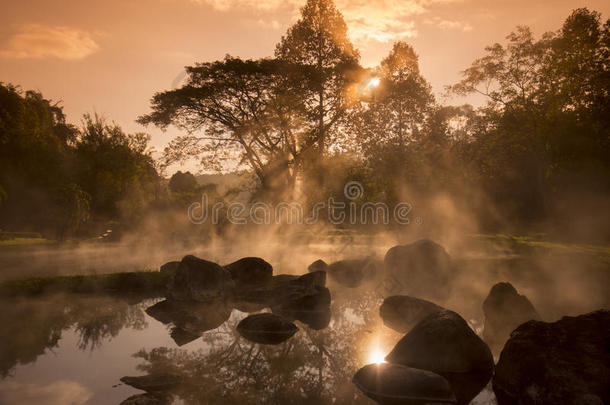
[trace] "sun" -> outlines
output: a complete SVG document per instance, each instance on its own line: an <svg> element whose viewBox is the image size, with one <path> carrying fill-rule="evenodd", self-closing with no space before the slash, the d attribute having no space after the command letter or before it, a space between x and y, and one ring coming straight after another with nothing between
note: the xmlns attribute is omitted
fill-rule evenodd
<svg viewBox="0 0 610 405"><path fill-rule="evenodd" d="M376 364L384 363L386 362L384 358L385 358L385 354L377 347L373 347L375 348L372 348L368 355L368 363L378 363Z"/></svg>
<svg viewBox="0 0 610 405"><path fill-rule="evenodd" d="M373 88L377 87L379 85L380 81L380 79L378 78L371 78L368 83L368 87Z"/></svg>

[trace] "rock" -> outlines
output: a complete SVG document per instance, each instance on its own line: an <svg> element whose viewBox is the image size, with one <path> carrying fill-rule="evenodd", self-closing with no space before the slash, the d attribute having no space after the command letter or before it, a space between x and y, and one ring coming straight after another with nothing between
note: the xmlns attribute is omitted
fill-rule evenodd
<svg viewBox="0 0 610 405"><path fill-rule="evenodd" d="M388 250L384 258L385 274L385 284L390 294L403 294L437 300L443 300L448 297L454 275L454 271L450 256L443 247L430 240L424 239L410 244L395 246Z"/></svg>
<svg viewBox="0 0 610 405"><path fill-rule="evenodd" d="M309 272L322 271L326 271L328 266L328 264L324 261L320 259L315 261L308 266L308 270Z"/></svg>
<svg viewBox="0 0 610 405"><path fill-rule="evenodd" d="M245 257L223 267L229 272L237 287L265 284L271 281L273 273L273 269L271 265L263 259L255 257Z"/></svg>
<svg viewBox="0 0 610 405"><path fill-rule="evenodd" d="M165 273L169 275L173 275L177 269L181 262L177 261L171 261L164 264L160 267L160 271L161 273Z"/></svg>
<svg viewBox="0 0 610 405"><path fill-rule="evenodd" d="M142 393L144 394L139 394L128 397L126 400L122 401L119 405L170 405L172 401L172 397L170 395L163 393Z"/></svg>
<svg viewBox="0 0 610 405"><path fill-rule="evenodd" d="M315 330L323 329L327 327L330 321L331 312L330 309L331 298L330 291L325 287L315 286L315 292L295 299L286 301L271 307L273 313L280 315L288 319L294 320L298 320L306 324L311 328Z"/></svg>
<svg viewBox="0 0 610 405"><path fill-rule="evenodd" d="M493 349L500 350L510 335L510 333L520 325L530 320L540 320L540 317L529 300L523 295L518 294L517 290L508 282L496 283L492 288L488 296L483 303L483 309L485 316L485 322L483 338Z"/></svg>
<svg viewBox="0 0 610 405"><path fill-rule="evenodd" d="M370 259L355 259L353 260L343 260L335 262L329 265L327 269L327 273L332 280L346 287L353 288L360 286L364 279L370 279L376 268L375 263Z"/></svg>
<svg viewBox="0 0 610 405"><path fill-rule="evenodd" d="M388 405L401 404L454 404L456 400L447 380L441 376L432 372L389 363L382 363L378 364L370 364L357 371L352 381L364 394L380 404Z"/></svg>
<svg viewBox="0 0 610 405"><path fill-rule="evenodd" d="M317 293L317 287L324 287L326 277L324 272L315 272L300 276L288 275L283 274L272 277L271 282L266 285L237 290L237 300L240 301L265 304L267 306L273 306L278 305Z"/></svg>
<svg viewBox="0 0 610 405"><path fill-rule="evenodd" d="M245 338L255 343L268 344L278 344L283 342L293 336L299 329L291 322L278 315L267 313L251 315L240 321L237 327L237 331Z"/></svg>
<svg viewBox="0 0 610 405"><path fill-rule="evenodd" d="M182 346L196 340L202 336L202 333L191 332L186 330L179 327L173 327L170 332L170 336L178 346Z"/></svg>
<svg viewBox="0 0 610 405"><path fill-rule="evenodd" d="M494 364L492 355L488 347L470 328L464 319L453 311L445 310L438 312L432 313L417 324L400 340L385 359L389 362L431 371L440 374L448 380L455 394L458 404L468 404L485 386L492 376Z"/></svg>
<svg viewBox="0 0 610 405"><path fill-rule="evenodd" d="M565 317L553 324L539 321L528 321L517 328L511 335L500 355L493 381L493 387L499 405L512 404L553 404L557 405L570 404L610 404L610 310L600 310L591 313L574 317Z"/></svg>
<svg viewBox="0 0 610 405"><path fill-rule="evenodd" d="M134 388L149 392L164 392L176 388L180 383L180 377L170 374L156 374L152 375L148 375L131 377L132 376L126 376L121 378L120 381Z"/></svg>
<svg viewBox="0 0 610 405"><path fill-rule="evenodd" d="M201 336L206 331L211 330L219 327L228 319L231 313L231 308L222 300L209 301L205 303L168 300L163 300L144 310L147 314L165 324L172 324L176 327L172 329L171 336L178 345L181 346L194 340Z"/></svg>
<svg viewBox="0 0 610 405"><path fill-rule="evenodd" d="M230 273L217 264L189 255L183 258L168 284L167 293L168 298L181 301L208 301L225 297L232 294L234 286Z"/></svg>
<svg viewBox="0 0 610 405"><path fill-rule="evenodd" d="M405 333L412 329L415 325L432 313L439 312L445 309L431 302L413 297L400 295L396 295L384 299L379 311L385 325L401 333Z"/></svg>
<svg viewBox="0 0 610 405"><path fill-rule="evenodd" d="M397 343L391 352L386 356L386 360L389 362L441 373L491 372L493 368L493 357L488 347L472 330L463 318L453 311L445 310L430 315L419 323Z"/></svg>

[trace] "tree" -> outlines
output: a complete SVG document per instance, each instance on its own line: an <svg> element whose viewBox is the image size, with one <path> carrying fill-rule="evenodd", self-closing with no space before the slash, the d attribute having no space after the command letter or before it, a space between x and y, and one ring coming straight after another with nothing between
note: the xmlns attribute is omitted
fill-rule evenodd
<svg viewBox="0 0 610 405"><path fill-rule="evenodd" d="M299 134L303 109L300 100L290 91L292 87L287 84L292 76L287 72L294 67L281 61L269 59L247 60L227 56L224 60L187 67L188 82L181 88L155 94L152 100L152 112L139 118L139 122L146 124L152 123L164 129L171 125L186 130L190 135L176 137L165 151L165 163L170 163L194 156L200 156L203 167L220 169L227 160L234 160L251 168L264 187L268 187L279 177L288 182L292 181L294 170L289 171L296 166L305 141Z"/></svg>
<svg viewBox="0 0 610 405"><path fill-rule="evenodd" d="M178 170L170 179L168 185L169 189L173 192L177 193L186 192L190 192L195 190L197 186L197 181L194 175L188 171L184 173Z"/></svg>
<svg viewBox="0 0 610 405"><path fill-rule="evenodd" d="M146 148L150 137L144 134L129 135L124 133L117 124L109 124L101 117L86 114L83 119L83 125L75 145L75 160L78 176L78 183L91 197L91 209L94 214L104 217L116 217L120 215L119 208L119 203L127 199L152 198L158 177L150 153ZM136 203L131 205L130 213L127 217L137 214L140 204Z"/></svg>
<svg viewBox="0 0 610 405"><path fill-rule="evenodd" d="M538 217L547 210L550 199L566 186L581 183L605 192L610 192L610 157L609 84L609 21L602 26L599 13L577 8L566 20L561 30L545 34L536 41L528 27L521 27L507 37L508 45L495 44L487 48L487 55L475 61L463 74L463 80L450 88L458 94L480 93L489 99L488 105L478 111L479 123L469 150L486 187L499 199L516 202L523 217Z"/></svg>
<svg viewBox="0 0 610 405"><path fill-rule="evenodd" d="M332 0L308 0L301 12L301 18L291 27L276 47L275 56L279 59L301 67L295 73L302 77L301 86L295 89L295 93L300 94L303 98L306 116L307 136L313 140L308 145L317 144L318 154L322 155L331 142L337 128L347 109L346 91L359 71L359 54L347 37L347 27L341 14L336 8Z"/></svg>

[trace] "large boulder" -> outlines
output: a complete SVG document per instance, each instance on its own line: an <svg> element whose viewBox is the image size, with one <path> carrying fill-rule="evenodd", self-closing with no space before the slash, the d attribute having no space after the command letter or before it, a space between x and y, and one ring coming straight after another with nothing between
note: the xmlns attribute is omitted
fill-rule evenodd
<svg viewBox="0 0 610 405"><path fill-rule="evenodd" d="M401 295L396 295L385 298L379 310L381 318L386 326L401 333L405 333L409 331L418 323L432 313L443 311L445 309L431 302L413 297Z"/></svg>
<svg viewBox="0 0 610 405"><path fill-rule="evenodd" d="M416 405L433 404L454 404L456 399L447 380L441 376L432 372L389 363L368 364L356 372L352 381L364 394L377 402L386 405L411 404Z"/></svg>
<svg viewBox="0 0 610 405"><path fill-rule="evenodd" d="M168 298L181 301L208 301L226 297L232 294L234 287L234 283L229 272L217 264L190 255L183 258L168 284L166 294Z"/></svg>
<svg viewBox="0 0 610 405"><path fill-rule="evenodd" d="M456 313L448 310L444 310L431 314L418 323L414 328L401 339L386 357L387 361L394 363L435 372L448 380L457 400L457 404L466 405L486 386L492 376L494 364L492 354L486 344L476 335L463 318Z"/></svg>
<svg viewBox="0 0 610 405"><path fill-rule="evenodd" d="M404 294L436 300L443 300L448 297L454 276L454 270L450 256L442 246L428 239L423 239L410 244L395 246L389 249L384 258L385 272L385 285L389 294Z"/></svg>
<svg viewBox="0 0 610 405"><path fill-rule="evenodd" d="M281 343L293 336L299 330L293 323L278 315L267 313L262 313L248 316L238 323L236 330L245 338L256 343L273 345Z"/></svg>
<svg viewBox="0 0 610 405"><path fill-rule="evenodd" d="M514 287L508 282L502 282L496 284L492 287L488 296L483 303L483 309L485 317L485 322L483 334L483 338L492 349L499 351L509 337L511 332L520 325L530 320L540 320L538 313L526 296L520 295Z"/></svg>
<svg viewBox="0 0 610 405"><path fill-rule="evenodd" d="M490 373L493 369L493 357L488 347L475 333L461 316L452 311L445 310L431 314L425 318L400 340L386 357L387 362L399 364L431 371L438 373L465 373L478 371Z"/></svg>
<svg viewBox="0 0 610 405"><path fill-rule="evenodd" d="M271 265L263 259L256 257L246 257L224 266L224 267L230 274L237 287L245 287L269 283L273 274L273 269Z"/></svg>
<svg viewBox="0 0 610 405"><path fill-rule="evenodd" d="M518 327L511 335L500 356L493 381L493 387L499 405L512 404L553 404L557 405L570 404L610 404L610 310L600 310L576 317L565 317L554 323L530 321Z"/></svg>

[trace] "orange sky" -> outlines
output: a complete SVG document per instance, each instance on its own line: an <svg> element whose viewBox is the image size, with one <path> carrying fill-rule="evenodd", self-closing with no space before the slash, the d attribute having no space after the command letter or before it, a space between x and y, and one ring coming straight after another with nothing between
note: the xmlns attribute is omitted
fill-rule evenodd
<svg viewBox="0 0 610 405"><path fill-rule="evenodd" d="M95 111L118 123L128 132L144 131L152 134L154 147L160 151L177 131L172 129L163 133L151 127L145 128L133 122L137 116L147 112L149 100L154 92L170 88L181 79L182 66L221 58L227 53L245 58L271 56L275 45L290 24L294 22L304 0L71 0L0 0L0 81L21 85L25 89L36 89L52 100L61 100L70 122L78 124L83 113ZM610 2L600 0L580 1L546 0L335 0L348 23L351 38L360 51L363 65L373 66L388 53L394 40L402 39L412 44L420 56L420 69L439 97L445 85L458 81L460 72L482 53L485 46L502 40L517 25L529 25L537 35L545 31L558 29L572 9L585 6L601 12L606 19L610 12Z"/></svg>

